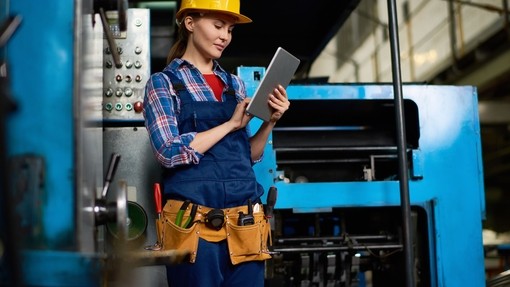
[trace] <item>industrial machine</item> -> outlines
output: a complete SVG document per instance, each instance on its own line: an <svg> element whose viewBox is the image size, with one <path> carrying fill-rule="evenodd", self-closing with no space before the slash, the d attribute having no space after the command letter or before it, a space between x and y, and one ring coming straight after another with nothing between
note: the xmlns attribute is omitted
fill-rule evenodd
<svg viewBox="0 0 510 287"><path fill-rule="evenodd" d="M160 180L160 171L151 151L141 112L144 84L150 73L150 15L147 9L128 9L126 1L48 1L37 11L26 1L3 1L1 7L22 17L4 18L0 49L6 47L8 57L2 62L1 131L2 159L0 242L0 285L27 286L167 286L163 264L178 264L187 258L186 252L156 252L145 249L155 241L153 184ZM258 180L268 190L273 187L278 191L272 223L272 259L266 262L266 286L405 286L404 232L399 193L399 155L396 139L394 91L390 84L319 84L294 82L287 88L292 107L276 126L265 149L263 161L254 166ZM407 160L411 206L410 215L413 257L412 268L418 286L483 286L485 282L481 226L485 210L477 95L475 87L436 86L411 84L403 86ZM239 67L236 72L246 83L248 95L253 94L265 72L264 67ZM261 122L254 118L249 127L254 131ZM44 25L49 14L54 21Z"/></svg>
<svg viewBox="0 0 510 287"><path fill-rule="evenodd" d="M277 124L266 147L263 161L255 166L257 177L267 190L273 185L278 191L273 227L273 250L276 254L267 267L267 279L271 286L368 286L404 286L403 231L399 192L399 183L393 93L392 85L291 84L287 90L292 106ZM481 226L485 214L480 135L476 89L471 87L403 85L406 143L411 205L410 216L414 255L413 267L417 286L483 286L485 281ZM257 67L240 67L237 72L247 84L248 94L252 94L265 70ZM255 130L260 123L251 121L251 128Z"/></svg>
<svg viewBox="0 0 510 287"><path fill-rule="evenodd" d="M2 158L2 213L0 249L0 286L155 286L166 284L165 264L178 264L187 259L188 252L174 250L154 252L148 248L155 243L154 221L156 217L152 187L159 177L156 171L158 167L152 157L141 113L144 86L150 72L149 32L150 22L149 9L129 9L126 1L51 1L40 7L47 12L30 9L32 4L16 1L12 3L2 2L3 11L11 11L14 16L5 17L5 23L2 27L2 49L8 37L6 65L2 62L2 115L7 121L2 132L2 147L6 146L6 156ZM42 25L46 16L56 14L51 25Z"/></svg>

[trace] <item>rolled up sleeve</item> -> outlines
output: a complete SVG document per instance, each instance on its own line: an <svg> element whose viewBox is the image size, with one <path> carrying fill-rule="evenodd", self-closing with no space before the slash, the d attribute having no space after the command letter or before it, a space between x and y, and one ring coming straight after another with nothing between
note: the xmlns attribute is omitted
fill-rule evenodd
<svg viewBox="0 0 510 287"><path fill-rule="evenodd" d="M153 151L158 162L168 169L179 165L194 164L198 164L203 155L190 147L189 145L196 135L195 132L180 134L177 121L177 97L166 76L162 73L156 73L150 77L145 87L144 104L143 114L145 119L145 126L148 132Z"/></svg>

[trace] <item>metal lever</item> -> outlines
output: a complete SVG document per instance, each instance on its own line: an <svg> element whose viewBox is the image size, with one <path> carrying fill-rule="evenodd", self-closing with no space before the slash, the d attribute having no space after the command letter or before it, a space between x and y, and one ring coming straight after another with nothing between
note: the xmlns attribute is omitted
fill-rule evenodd
<svg viewBox="0 0 510 287"><path fill-rule="evenodd" d="M111 157L107 172L105 178L105 180L101 196L102 198L106 198L107 193L109 188L109 186L115 174L118 164L120 160L120 155L115 153L113 153Z"/></svg>
<svg viewBox="0 0 510 287"><path fill-rule="evenodd" d="M21 22L21 16L11 16L6 19L2 25L0 29L0 48L4 47L4 46L9 40L16 30L20 24Z"/></svg>
<svg viewBox="0 0 510 287"><path fill-rule="evenodd" d="M127 195L123 195L123 193L127 193L127 186L125 183L121 183L121 187L118 189L117 197L118 195L117 201L113 202L107 202L106 197L111 183L116 171L120 158L120 154L113 153L111 157L106 175L101 197L97 199L94 207L95 221L96 225L100 225L117 220L122 217L128 217L118 213L123 213L126 208Z"/></svg>
<svg viewBox="0 0 510 287"><path fill-rule="evenodd" d="M127 0L117 0L118 13L119 23L119 29L122 33L123 32L127 31L127 11L128 5Z"/></svg>
<svg viewBox="0 0 510 287"><path fill-rule="evenodd" d="M120 56L118 52L116 43L115 43L113 35L109 27L106 17L106 15L103 8L99 8L99 12L104 31L112 56L113 60L117 69L122 67L122 63L120 60Z"/></svg>

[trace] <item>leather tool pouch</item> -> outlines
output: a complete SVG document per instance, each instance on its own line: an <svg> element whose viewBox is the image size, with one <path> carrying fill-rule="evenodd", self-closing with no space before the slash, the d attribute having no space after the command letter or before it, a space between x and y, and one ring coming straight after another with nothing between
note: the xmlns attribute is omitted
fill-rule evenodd
<svg viewBox="0 0 510 287"><path fill-rule="evenodd" d="M237 226L237 216L229 216L226 226L227 230L227 240L230 253L231 262L235 265L243 262L252 261L258 261L270 259L272 257L268 252L268 241L270 230L270 224L265 218L263 213L254 214L255 224L251 225L241 226Z"/></svg>
<svg viewBox="0 0 510 287"><path fill-rule="evenodd" d="M265 217L263 212L254 213L254 224L242 226L237 225L239 215L239 211L246 212L246 206L230 208L224 209L226 218L225 223L221 229L217 230L207 227L204 220L204 215L211 209L206 207L199 207L199 211L196 216L197 221L189 228L183 228L175 224L178 208L183 203L176 201L169 201L164 207L163 212L163 216L159 224L160 235L158 235L162 244L162 250L186 250L190 251L190 262L194 263L197 255L199 238L200 237L209 242L217 242L227 239L227 242L230 254L230 258L233 265L249 261L260 261L272 258L268 251L268 240L270 237L270 225ZM190 216L188 210L184 215L184 217Z"/></svg>
<svg viewBox="0 0 510 287"><path fill-rule="evenodd" d="M188 250L190 253L190 262L195 263L198 246L199 238L199 232L200 224L195 224L190 228L183 228L178 226L174 223L176 218L176 214L165 214L162 220L161 236L162 248L164 250Z"/></svg>

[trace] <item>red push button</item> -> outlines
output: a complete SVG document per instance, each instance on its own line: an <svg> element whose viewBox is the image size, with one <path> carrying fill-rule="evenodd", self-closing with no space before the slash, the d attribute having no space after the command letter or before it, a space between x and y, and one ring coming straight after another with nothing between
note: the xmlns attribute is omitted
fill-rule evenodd
<svg viewBox="0 0 510 287"><path fill-rule="evenodd" d="M138 101L134 103L134 111L137 113L141 113L143 110L143 105L141 101Z"/></svg>

